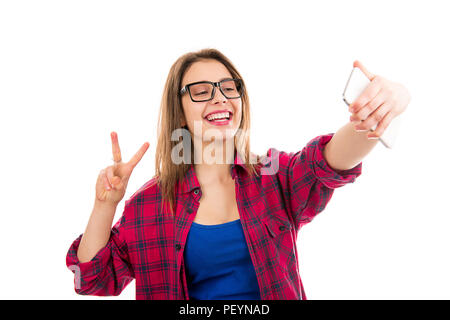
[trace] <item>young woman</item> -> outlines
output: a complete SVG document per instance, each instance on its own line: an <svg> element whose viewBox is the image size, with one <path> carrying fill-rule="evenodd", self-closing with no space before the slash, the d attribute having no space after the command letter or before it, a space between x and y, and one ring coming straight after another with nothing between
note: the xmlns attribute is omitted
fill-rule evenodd
<svg viewBox="0 0 450 320"><path fill-rule="evenodd" d="M351 122L336 132L313 138L301 151L288 153L272 148L261 158L250 152L250 104L244 80L231 62L218 50L206 49L182 55L171 67L165 86L160 110L158 128L159 137L156 149L156 174L126 201L122 218L111 228L117 205L124 196L131 173L150 145L146 142L129 162L123 162L116 132L111 133L114 164L102 170L97 179L95 204L85 231L70 246L66 259L67 266L75 273L75 290L78 294L103 296L118 295L132 280L136 278L136 299L306 299L299 273L296 241L299 230L325 208L336 188L352 182L361 174L362 160L378 142L369 138L366 131L378 122L378 128L371 135L380 136L393 118L404 111L410 96L404 87L369 73L359 62L355 62L372 81L366 90L349 108L362 131L355 131Z"/></svg>

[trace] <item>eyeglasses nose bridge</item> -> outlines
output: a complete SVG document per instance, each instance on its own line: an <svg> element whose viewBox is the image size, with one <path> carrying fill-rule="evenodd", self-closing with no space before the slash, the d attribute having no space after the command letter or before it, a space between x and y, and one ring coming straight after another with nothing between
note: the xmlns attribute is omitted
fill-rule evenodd
<svg viewBox="0 0 450 320"><path fill-rule="evenodd" d="M220 92L225 99L230 99L226 97L224 93L223 93L221 88L220 85L221 82L220 81L218 82L212 82L213 86L213 88L211 100L214 99L216 91L216 86L219 90L218 91Z"/></svg>

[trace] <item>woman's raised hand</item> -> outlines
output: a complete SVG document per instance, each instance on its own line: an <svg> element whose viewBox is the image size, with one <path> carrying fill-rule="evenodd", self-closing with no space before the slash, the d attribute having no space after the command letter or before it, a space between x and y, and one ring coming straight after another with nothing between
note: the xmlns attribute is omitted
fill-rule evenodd
<svg viewBox="0 0 450 320"><path fill-rule="evenodd" d="M124 196L129 179L134 168L139 162L149 147L149 142L144 143L143 145L131 159L129 162L124 163L122 160L121 153L118 141L118 137L116 132L111 132L112 149L114 164L101 170L98 176L96 186L96 200L102 202L106 202L113 205L117 205L121 201Z"/></svg>

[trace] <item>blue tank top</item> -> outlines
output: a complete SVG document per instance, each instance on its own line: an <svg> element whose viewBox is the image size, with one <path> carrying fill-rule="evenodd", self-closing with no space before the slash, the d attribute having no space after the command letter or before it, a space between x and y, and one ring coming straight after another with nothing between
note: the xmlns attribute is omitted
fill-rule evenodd
<svg viewBox="0 0 450 320"><path fill-rule="evenodd" d="M203 225L193 222L187 237L184 253L184 258L186 269L186 276L188 287L189 298L195 300L260 300L260 293L255 271L252 263L240 220L240 219L217 225Z"/></svg>

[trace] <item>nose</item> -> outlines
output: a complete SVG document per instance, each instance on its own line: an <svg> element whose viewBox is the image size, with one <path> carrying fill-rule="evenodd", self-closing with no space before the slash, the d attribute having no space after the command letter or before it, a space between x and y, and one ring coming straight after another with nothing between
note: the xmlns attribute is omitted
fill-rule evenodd
<svg viewBox="0 0 450 320"><path fill-rule="evenodd" d="M225 97L218 86L216 86L214 96L212 100L212 103L216 103L222 101L224 103L226 103L228 99Z"/></svg>

